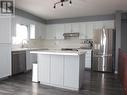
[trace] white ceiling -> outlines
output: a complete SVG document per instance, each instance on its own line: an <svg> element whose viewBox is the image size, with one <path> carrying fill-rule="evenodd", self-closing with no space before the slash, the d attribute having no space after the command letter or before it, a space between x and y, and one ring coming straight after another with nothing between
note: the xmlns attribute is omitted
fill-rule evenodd
<svg viewBox="0 0 127 95"><path fill-rule="evenodd" d="M115 11L120 10L127 11L127 0L72 0L72 6L69 6L69 4L67 2L65 3L63 8L62 9L59 5L55 10L53 7L53 6L56 1L61 1L59 0L15 0L16 2L16 8L18 8L26 11L40 17L48 20L51 19L68 18L76 17L89 16L102 15L115 13Z"/></svg>

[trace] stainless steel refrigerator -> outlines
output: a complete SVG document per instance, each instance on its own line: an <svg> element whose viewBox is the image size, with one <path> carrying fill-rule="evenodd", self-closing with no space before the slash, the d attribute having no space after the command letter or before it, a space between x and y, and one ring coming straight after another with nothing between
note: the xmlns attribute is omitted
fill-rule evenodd
<svg viewBox="0 0 127 95"><path fill-rule="evenodd" d="M114 45L115 47L115 38L114 34L115 36L115 31L112 29L99 29L95 31L94 30L93 43L93 57L92 70L97 71L109 72L113 72L114 70L114 63L115 53L114 55L115 50Z"/></svg>

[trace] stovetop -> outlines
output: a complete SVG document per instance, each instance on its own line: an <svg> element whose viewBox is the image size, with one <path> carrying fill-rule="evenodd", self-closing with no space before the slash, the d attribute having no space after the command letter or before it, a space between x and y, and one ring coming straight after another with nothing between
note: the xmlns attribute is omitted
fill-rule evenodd
<svg viewBox="0 0 127 95"><path fill-rule="evenodd" d="M78 49L74 48L63 48L60 50L67 51L78 51Z"/></svg>

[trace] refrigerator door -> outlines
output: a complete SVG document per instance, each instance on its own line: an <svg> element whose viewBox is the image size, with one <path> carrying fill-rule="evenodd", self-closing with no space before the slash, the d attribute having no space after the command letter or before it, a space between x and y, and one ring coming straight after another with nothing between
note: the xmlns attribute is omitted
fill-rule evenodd
<svg viewBox="0 0 127 95"><path fill-rule="evenodd" d="M112 55L94 55L93 58L94 64L92 66L92 70L97 71L101 71L112 72L112 65L113 67L112 60Z"/></svg>
<svg viewBox="0 0 127 95"><path fill-rule="evenodd" d="M94 40L93 38L94 43L93 46L94 44L93 53L93 59L92 70L101 71L103 71L112 72L113 66L113 56L112 58L113 54L113 32L115 32L111 29L99 29L101 30L96 30L94 33Z"/></svg>
<svg viewBox="0 0 127 95"><path fill-rule="evenodd" d="M113 30L111 29L98 29L100 30L96 30L94 33L94 40L93 38L94 44L94 49L93 50L95 54L112 54L112 50L113 40Z"/></svg>

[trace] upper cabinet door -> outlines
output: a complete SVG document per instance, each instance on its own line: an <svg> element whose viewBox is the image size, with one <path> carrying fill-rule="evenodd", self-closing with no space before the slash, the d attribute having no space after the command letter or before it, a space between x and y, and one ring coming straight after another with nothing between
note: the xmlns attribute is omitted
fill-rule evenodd
<svg viewBox="0 0 127 95"><path fill-rule="evenodd" d="M69 24L64 24L65 28L64 34L65 33L75 33L80 32L80 23L67 23Z"/></svg>
<svg viewBox="0 0 127 95"><path fill-rule="evenodd" d="M84 22L80 23L80 34L79 39L86 39L87 37L87 36L86 23L87 22Z"/></svg>
<svg viewBox="0 0 127 95"><path fill-rule="evenodd" d="M55 26L56 38L57 39L64 39L63 32L64 34L64 24L56 24Z"/></svg>
<svg viewBox="0 0 127 95"><path fill-rule="evenodd" d="M46 39L56 39L56 32L55 25L47 25L46 30L47 28L46 35Z"/></svg>
<svg viewBox="0 0 127 95"><path fill-rule="evenodd" d="M114 24L114 20L110 20L106 21L103 21L103 25L105 28L114 29L115 28Z"/></svg>
<svg viewBox="0 0 127 95"><path fill-rule="evenodd" d="M64 33L71 33L72 29L71 24L69 22L68 24L64 24Z"/></svg>
<svg viewBox="0 0 127 95"><path fill-rule="evenodd" d="M99 21L93 22L94 24L94 31L96 29L109 28L114 29L114 20L108 20L106 21Z"/></svg>
<svg viewBox="0 0 127 95"><path fill-rule="evenodd" d="M11 43L11 17L0 17L0 34L1 32L0 39L0 43Z"/></svg>
<svg viewBox="0 0 127 95"><path fill-rule="evenodd" d="M72 33L77 33L78 32L79 34L80 30L80 23L73 23L71 24L72 28Z"/></svg>
<svg viewBox="0 0 127 95"><path fill-rule="evenodd" d="M95 21L97 22L93 22L93 27L94 31L97 29L102 29L103 27L103 22L101 21Z"/></svg>
<svg viewBox="0 0 127 95"><path fill-rule="evenodd" d="M93 30L94 26L93 22L82 22L84 23L80 23L80 37L78 38L83 39L92 39L93 38L93 34L94 28Z"/></svg>
<svg viewBox="0 0 127 95"><path fill-rule="evenodd" d="M93 39L94 26L94 23L92 22L87 22L86 25L86 32L87 34L86 35L87 39Z"/></svg>

